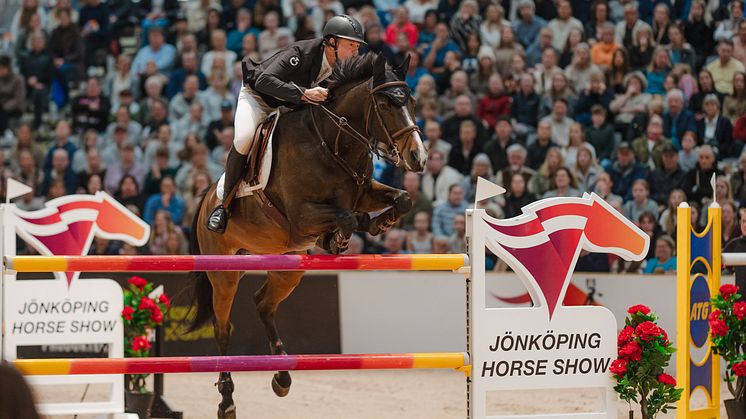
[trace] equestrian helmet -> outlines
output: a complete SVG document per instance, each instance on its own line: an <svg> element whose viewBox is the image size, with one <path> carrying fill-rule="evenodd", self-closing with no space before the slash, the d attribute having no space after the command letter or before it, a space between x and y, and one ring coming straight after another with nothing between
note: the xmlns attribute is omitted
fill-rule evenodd
<svg viewBox="0 0 746 419"><path fill-rule="evenodd" d="M366 45L368 44L364 41L364 29L360 22L356 19L347 15L339 15L331 18L324 27L323 32L323 38L327 40L332 37L347 39L353 41Z"/></svg>

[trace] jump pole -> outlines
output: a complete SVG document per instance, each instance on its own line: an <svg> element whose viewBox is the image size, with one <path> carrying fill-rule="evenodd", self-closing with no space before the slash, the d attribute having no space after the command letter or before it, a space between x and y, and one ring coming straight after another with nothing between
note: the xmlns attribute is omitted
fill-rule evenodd
<svg viewBox="0 0 746 419"><path fill-rule="evenodd" d="M469 266L469 257L464 254L413 254L391 255L366 255L187 255L165 256L6 256L4 260L5 269L21 272L142 272L177 271L181 272L198 271L347 271L390 270L413 271L454 271Z"/></svg>
<svg viewBox="0 0 746 419"><path fill-rule="evenodd" d="M452 353L371 354L311 355L227 356L181 357L137 358L92 358L52 359L17 359L12 361L14 366L26 375L69 375L92 374L149 374L172 373L223 372L225 371L240 372L315 370L373 370L396 369L459 369L467 373L469 362L469 354L456 352Z"/></svg>

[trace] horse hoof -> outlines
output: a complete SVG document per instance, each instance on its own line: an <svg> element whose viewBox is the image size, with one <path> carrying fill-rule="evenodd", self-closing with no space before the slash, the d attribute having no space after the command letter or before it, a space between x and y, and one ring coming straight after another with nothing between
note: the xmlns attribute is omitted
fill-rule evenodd
<svg viewBox="0 0 746 419"><path fill-rule="evenodd" d="M220 419L236 419L236 409L235 405L232 405L225 409L219 408L218 412L217 413L217 418Z"/></svg>
<svg viewBox="0 0 746 419"><path fill-rule="evenodd" d="M271 385L274 392L278 397L284 397L288 394L290 389L291 379L289 373L285 372L281 373L274 374Z"/></svg>

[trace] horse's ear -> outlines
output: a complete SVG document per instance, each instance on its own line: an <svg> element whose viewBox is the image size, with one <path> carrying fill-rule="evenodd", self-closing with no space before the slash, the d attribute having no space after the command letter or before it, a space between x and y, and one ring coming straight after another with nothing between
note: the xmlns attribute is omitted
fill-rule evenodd
<svg viewBox="0 0 746 419"><path fill-rule="evenodd" d="M411 56L407 55L405 59L402 61L400 65L393 69L394 72L401 81L405 80L406 76L407 73L409 68Z"/></svg>
<svg viewBox="0 0 746 419"><path fill-rule="evenodd" d="M382 53L378 53L373 64L373 82L374 86L380 85L386 82L386 58Z"/></svg>

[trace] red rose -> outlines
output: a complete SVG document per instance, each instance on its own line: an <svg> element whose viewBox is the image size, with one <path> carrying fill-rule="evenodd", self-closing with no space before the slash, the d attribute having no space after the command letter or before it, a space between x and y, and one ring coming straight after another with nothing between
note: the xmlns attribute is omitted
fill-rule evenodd
<svg viewBox="0 0 746 419"><path fill-rule="evenodd" d="M675 378L667 374L663 373L659 375L658 374L657 380L661 383L665 385L676 386L676 382Z"/></svg>
<svg viewBox="0 0 746 419"><path fill-rule="evenodd" d="M725 321L718 319L713 320L709 320L709 325L713 336L725 336L729 332L729 328Z"/></svg>
<svg viewBox="0 0 746 419"><path fill-rule="evenodd" d="M637 314L639 313L643 315L646 315L650 313L650 308L644 305L640 304L638 305L630 306L627 312L630 314Z"/></svg>
<svg viewBox="0 0 746 419"><path fill-rule="evenodd" d="M744 376L746 376L746 361L743 361L733 365L732 369L735 375L743 377Z"/></svg>
<svg viewBox="0 0 746 419"><path fill-rule="evenodd" d="M631 326L625 326L620 332L618 336L618 347L622 346L629 341L632 337L634 330Z"/></svg>
<svg viewBox="0 0 746 419"><path fill-rule="evenodd" d="M708 317L708 321L711 321L718 320L721 314L721 311L718 309L714 310L713 310Z"/></svg>
<svg viewBox="0 0 746 419"><path fill-rule="evenodd" d="M157 324L161 323L163 319L163 316L161 310L156 306L155 308L151 310L151 320Z"/></svg>
<svg viewBox="0 0 746 419"><path fill-rule="evenodd" d="M642 340L647 342L656 337L662 335L662 329L654 323L649 321L641 323L635 328L635 332L640 338Z"/></svg>
<svg viewBox="0 0 746 419"><path fill-rule="evenodd" d="M663 337L662 342L664 346L666 346L670 343L666 332L665 330L661 329Z"/></svg>
<svg viewBox="0 0 746 419"><path fill-rule="evenodd" d="M733 311L734 315L739 319L737 320L743 320L746 316L746 302L740 301L735 303L734 302Z"/></svg>
<svg viewBox="0 0 746 419"><path fill-rule="evenodd" d="M609 371L613 374L619 377L621 377L625 375L627 371L627 361L623 359L617 359L612 362Z"/></svg>
<svg viewBox="0 0 746 419"><path fill-rule="evenodd" d="M642 349L636 341L631 341L626 344L618 349L618 355L623 359L629 361L640 361L642 353Z"/></svg>
<svg viewBox="0 0 746 419"><path fill-rule="evenodd" d="M141 277L137 276L132 276L128 281L128 283L142 289L147 285L147 280Z"/></svg>
<svg viewBox="0 0 746 419"><path fill-rule="evenodd" d="M134 352L138 352L142 351L149 350L151 349L151 345L150 343L145 336L138 336L133 339L132 344L132 349Z"/></svg>
<svg viewBox="0 0 746 419"><path fill-rule="evenodd" d="M123 308L122 313L122 317L127 320L131 321L133 318L134 309L132 307L128 306L127 306Z"/></svg>
<svg viewBox="0 0 746 419"><path fill-rule="evenodd" d="M139 304L138 309L152 310L152 307L157 307L154 301L148 297L142 297Z"/></svg>
<svg viewBox="0 0 746 419"><path fill-rule="evenodd" d="M738 292L738 290L739 290L737 286L732 284L725 284L721 286L719 290L721 295L724 299L727 299L732 295Z"/></svg>
<svg viewBox="0 0 746 419"><path fill-rule="evenodd" d="M163 304L168 308L170 307L170 298L165 294L161 294L159 297L159 302Z"/></svg>

